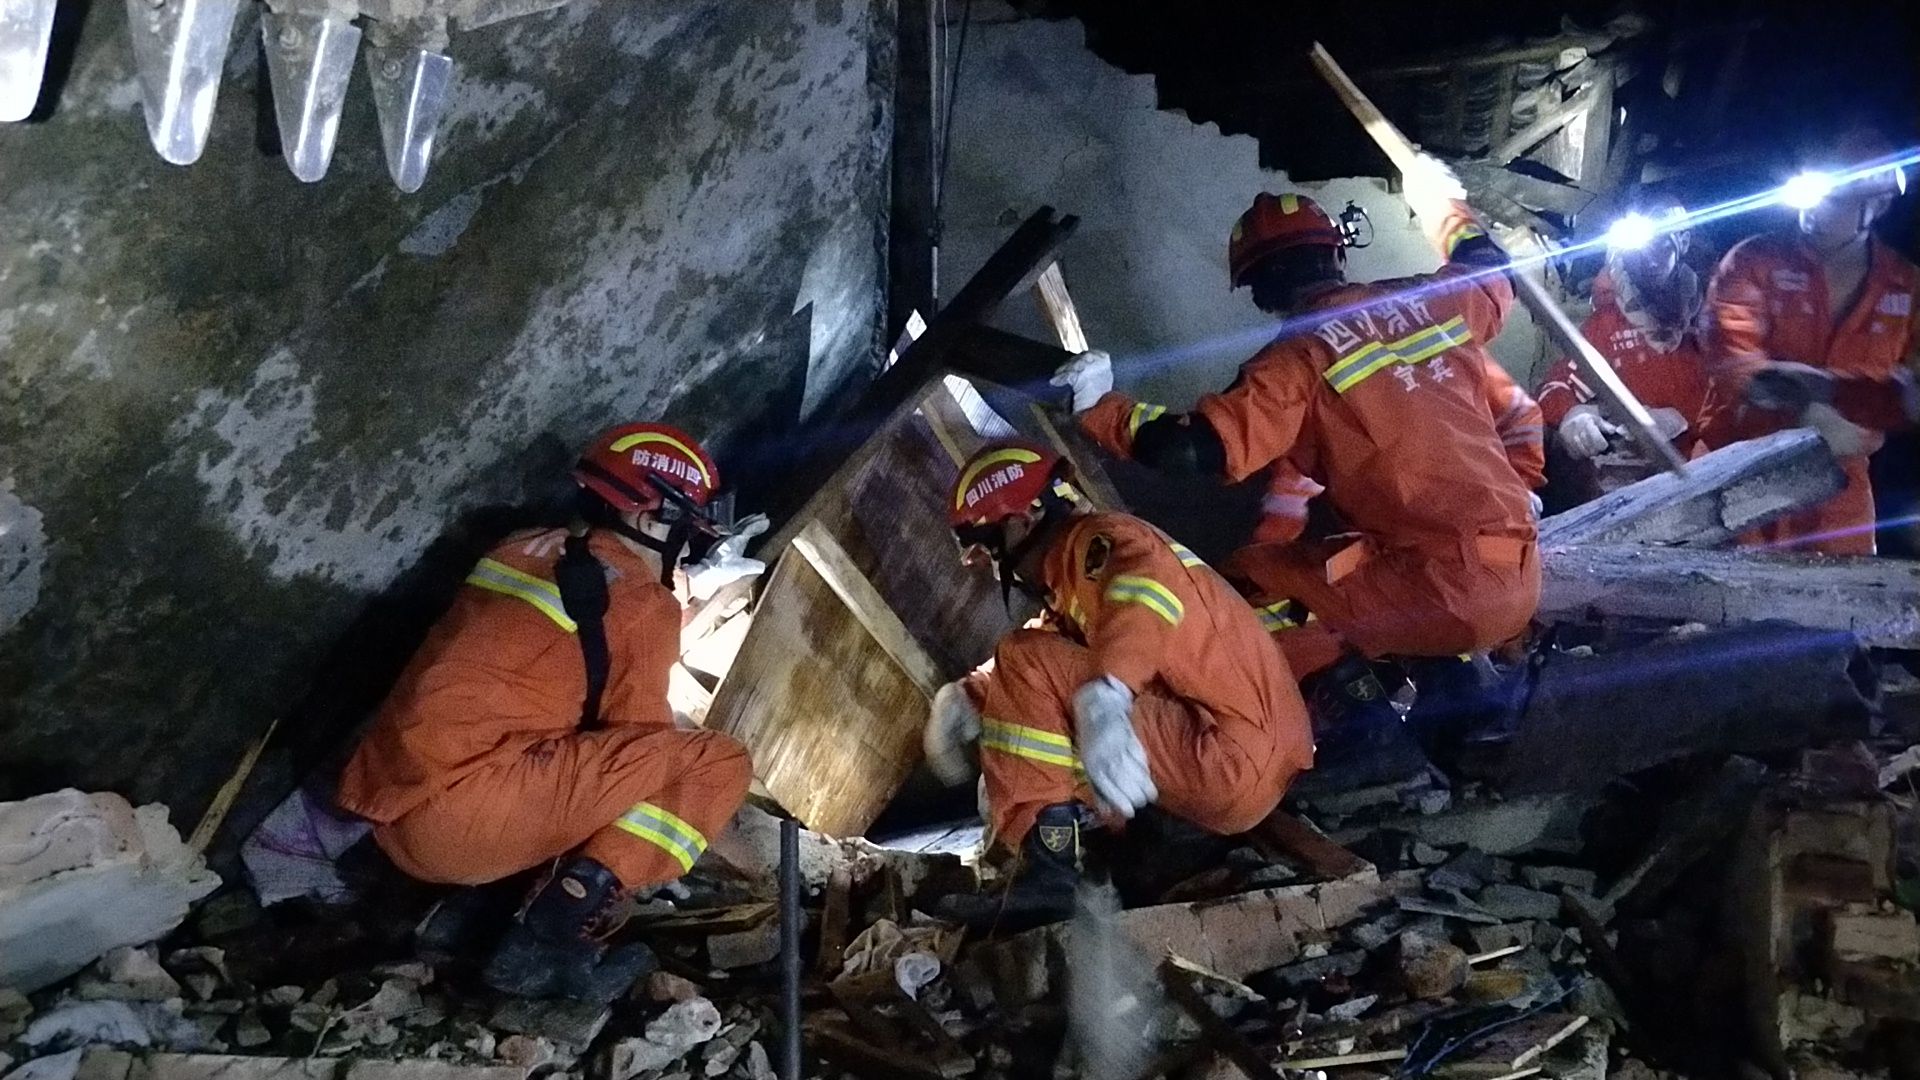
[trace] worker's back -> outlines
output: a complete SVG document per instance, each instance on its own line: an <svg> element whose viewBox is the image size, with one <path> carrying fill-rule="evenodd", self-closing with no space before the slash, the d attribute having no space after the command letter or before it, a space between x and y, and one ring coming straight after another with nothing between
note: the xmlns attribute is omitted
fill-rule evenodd
<svg viewBox="0 0 1920 1080"><path fill-rule="evenodd" d="M1326 487L1326 497L1349 527L1368 534L1383 546L1446 551L1479 534L1531 540L1535 535L1527 489L1509 462L1488 403L1485 343L1498 333L1514 296L1502 270L1450 263L1434 274L1340 287L1324 295L1279 338L1245 364L1233 388L1202 399L1196 408L1222 437L1229 476L1237 481L1285 455Z"/></svg>

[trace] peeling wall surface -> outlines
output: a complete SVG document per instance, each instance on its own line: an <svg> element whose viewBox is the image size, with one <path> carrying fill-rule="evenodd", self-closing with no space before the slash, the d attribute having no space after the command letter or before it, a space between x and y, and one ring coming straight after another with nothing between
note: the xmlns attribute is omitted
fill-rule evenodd
<svg viewBox="0 0 1920 1080"><path fill-rule="evenodd" d="M454 37L455 98L425 190L407 197L388 182L363 70L357 70L330 175L303 186L260 144L273 140L254 14L237 25L212 137L203 159L187 169L166 165L148 147L120 4L91 5L52 116L0 127L0 693L0 799L70 784L172 802L178 815L197 813L252 739L293 710L327 653L351 652L367 610L459 522L484 508L517 505L590 432L623 419L665 417L714 442L725 470L802 398L813 409L874 365L882 306L893 16L890 2L585 1Z"/></svg>
<svg viewBox="0 0 1920 1080"><path fill-rule="evenodd" d="M1375 178L1292 185L1283 173L1260 169L1256 142L1157 108L1153 76L1128 74L1105 63L1086 48L1078 21L1016 20L1003 4L983 2L970 33L955 125L940 273L943 290L949 296L1026 215L1043 203L1082 219L1061 260L1091 342L1114 353L1119 388L1160 403L1181 407L1231 381L1237 367L1276 334L1275 323L1254 308L1245 290L1229 292L1225 249L1232 224L1260 190L1306 192L1335 214L1351 199L1371 213L1378 235L1371 247L1350 252L1349 275L1359 281L1430 271L1439 259L1410 221L1405 202ZM1538 338L1524 311L1518 311L1494 348L1504 366L1524 374L1531 363ZM1002 317L1006 327L1052 341L1033 305L1010 305Z"/></svg>

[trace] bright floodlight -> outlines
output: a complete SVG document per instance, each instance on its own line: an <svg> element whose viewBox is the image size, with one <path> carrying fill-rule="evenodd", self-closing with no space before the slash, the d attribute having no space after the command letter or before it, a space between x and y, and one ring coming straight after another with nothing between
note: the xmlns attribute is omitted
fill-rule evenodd
<svg viewBox="0 0 1920 1080"><path fill-rule="evenodd" d="M1646 246L1656 236L1657 226L1653 220L1641 213L1632 212L1615 221L1605 235L1609 247L1616 250L1635 250Z"/></svg>
<svg viewBox="0 0 1920 1080"><path fill-rule="evenodd" d="M1805 210L1815 207L1832 193L1836 186L1836 181L1832 174L1818 171L1808 171L1795 175L1784 184L1780 191L1781 201L1791 208Z"/></svg>

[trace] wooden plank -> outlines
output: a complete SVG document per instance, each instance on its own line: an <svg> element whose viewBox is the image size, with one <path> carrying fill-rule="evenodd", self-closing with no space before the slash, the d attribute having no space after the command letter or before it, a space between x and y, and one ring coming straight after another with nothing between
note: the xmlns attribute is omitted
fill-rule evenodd
<svg viewBox="0 0 1920 1080"><path fill-rule="evenodd" d="M1324 1069L1400 1061L1408 1057L1405 1048L1392 1050L1361 1052L1323 1057L1282 1060L1278 1064L1280 1068L1292 1071L1314 1069Z"/></svg>
<svg viewBox="0 0 1920 1080"><path fill-rule="evenodd" d="M1540 111L1532 121L1515 132L1491 151L1487 160L1496 165L1504 165L1522 156L1528 151L1558 132L1590 109L1597 96L1597 91L1589 84L1558 105Z"/></svg>
<svg viewBox="0 0 1920 1080"><path fill-rule="evenodd" d="M1541 619L1643 619L1725 626L1779 618L1806 626L1850 631L1869 647L1920 649L1920 563L1871 557L1846 558L1661 547L1632 544L1584 544L1545 553Z"/></svg>
<svg viewBox="0 0 1920 1080"><path fill-rule="evenodd" d="M1693 546L1725 545L1743 532L1824 500L1841 491L1845 479L1822 438L1812 430L1794 429L1721 448L1693 461L1686 475L1659 474L1611 492L1601 498L1542 521L1539 538L1543 549L1598 543L1686 544Z"/></svg>
<svg viewBox="0 0 1920 1080"><path fill-rule="evenodd" d="M815 520L794 539L793 548L829 586L876 642L930 699L944 681L930 656L911 635L900 619L821 522Z"/></svg>
<svg viewBox="0 0 1920 1080"><path fill-rule="evenodd" d="M1035 294L1043 314L1053 328L1063 348L1072 353L1085 352L1091 347L1073 300L1068 290L1060 264L1056 260L1042 271L1035 283Z"/></svg>
<svg viewBox="0 0 1920 1080"><path fill-rule="evenodd" d="M1341 846L1285 810L1277 809L1246 834L1246 839L1264 854L1294 863L1325 879L1334 880L1368 874L1378 875L1374 865Z"/></svg>
<svg viewBox="0 0 1920 1080"><path fill-rule="evenodd" d="M930 699L917 682L876 644L866 628L807 559L790 550L775 567L738 658L717 689L707 726L737 737L748 747L761 782L782 807L813 829L836 837L864 832L904 782L920 755L920 731Z"/></svg>
<svg viewBox="0 0 1920 1080"><path fill-rule="evenodd" d="M1571 218L1596 200L1595 193L1574 185L1560 183L1474 162L1455 162L1452 166L1470 192L1492 191L1529 209L1549 212Z"/></svg>
<svg viewBox="0 0 1920 1080"><path fill-rule="evenodd" d="M1597 187L1602 183L1608 165L1614 119L1614 105L1617 70L1612 62L1597 61L1592 89L1593 97L1588 106L1580 150L1578 174L1574 179L1585 186Z"/></svg>
<svg viewBox="0 0 1920 1080"><path fill-rule="evenodd" d="M205 853L221 827L255 768L265 748L277 729L280 720L276 717L269 725L266 731L249 745L230 776L219 789L190 836L188 843L190 848L197 853Z"/></svg>

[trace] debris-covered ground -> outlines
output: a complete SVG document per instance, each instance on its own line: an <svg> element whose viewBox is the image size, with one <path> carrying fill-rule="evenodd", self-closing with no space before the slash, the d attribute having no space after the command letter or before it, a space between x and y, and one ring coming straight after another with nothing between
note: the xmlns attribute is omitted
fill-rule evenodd
<svg viewBox="0 0 1920 1080"><path fill-rule="evenodd" d="M1914 1076L1920 1061L1920 763L1911 680L1896 683L1883 736L1759 758L1684 759L1586 793L1500 798L1472 783L1453 791L1433 779L1330 798L1275 816L1248 837L1213 841L1158 821L1134 828L1110 888L1087 888L1072 922L1018 933L972 936L921 913L937 896L973 886L977 872L959 858L802 834L805 1075L878 1077L1267 1076L1323 1071L1333 1077ZM423 947L416 931L440 894L380 874L353 905L280 904L263 910L243 885L200 899L208 882L152 807L135 814L110 796L42 796L37 832L17 803L0 809L0 942L0 971L62 953L21 935L24 915L59 903L100 904L117 923L52 919L43 934L73 948L111 947L76 974L0 994L0 1075L21 1080L396 1080L516 1080L532 1075L620 1080L774 1077L780 1049L776 821L754 808L680 887L640 904L625 933L653 944L661 967L611 1007L504 999L479 984L480 947ZM175 917L186 920L155 945L144 919Z"/></svg>

